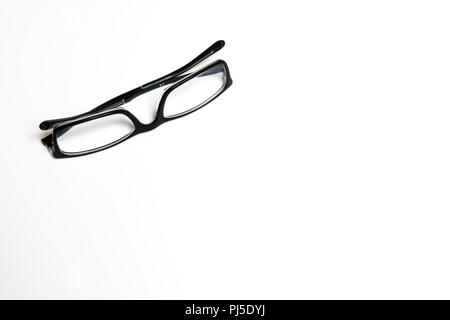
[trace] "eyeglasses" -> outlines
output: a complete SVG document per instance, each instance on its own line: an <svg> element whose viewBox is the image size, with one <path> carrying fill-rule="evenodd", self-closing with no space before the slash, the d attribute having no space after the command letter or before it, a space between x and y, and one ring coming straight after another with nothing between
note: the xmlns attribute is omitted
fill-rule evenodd
<svg viewBox="0 0 450 320"><path fill-rule="evenodd" d="M44 121L38 126L42 130L53 129L51 134L41 140L48 148L55 158L62 158L82 156L104 150L117 145L140 133L151 131L163 123L183 117L200 109L215 99L231 86L232 82L227 64L222 60L218 60L194 72L187 72L192 68L224 47L225 41L217 41L189 63L173 72L118 96L87 112L75 116ZM137 97L152 90L170 85L165 89L160 99L154 121L148 124L141 123L130 111L126 110L122 106Z"/></svg>

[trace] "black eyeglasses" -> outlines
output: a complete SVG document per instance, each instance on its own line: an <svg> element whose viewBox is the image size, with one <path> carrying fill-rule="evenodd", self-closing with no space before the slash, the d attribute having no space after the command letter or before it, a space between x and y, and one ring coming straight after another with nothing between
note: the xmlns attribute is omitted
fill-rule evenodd
<svg viewBox="0 0 450 320"><path fill-rule="evenodd" d="M225 46L225 41L218 41L186 65L169 74L118 96L85 113L70 117L43 121L39 126L41 130L53 129L51 134L42 139L43 144L48 147L55 158L63 158L81 156L104 150L117 145L140 133L146 132L154 129L165 122L180 118L200 109L215 99L231 86L232 82L227 64L222 60L218 60L194 72L186 73L192 68ZM173 84L165 90L161 97L154 121L148 124L143 124L130 112L121 106L139 96L152 90L165 86Z"/></svg>

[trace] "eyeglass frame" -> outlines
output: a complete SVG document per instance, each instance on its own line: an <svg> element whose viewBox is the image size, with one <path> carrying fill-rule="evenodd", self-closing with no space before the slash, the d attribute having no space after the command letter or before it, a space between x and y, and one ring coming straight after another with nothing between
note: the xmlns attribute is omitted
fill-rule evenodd
<svg viewBox="0 0 450 320"><path fill-rule="evenodd" d="M46 130L53 129L52 133L42 139L42 143L49 149L55 158L66 158L83 156L105 150L117 145L133 137L138 134L150 131L158 127L162 124L188 115L202 108L214 100L230 87L233 82L231 78L228 66L226 62L222 60L217 60L194 72L185 74L185 73L204 60L224 47L225 42L222 40L216 42L194 59L184 66L164 76L122 94L110 100L87 112L71 117L62 118L43 121L38 127L42 130ZM113 115L120 114L126 116L133 124L134 130L123 137L108 144L99 147L78 152L67 152L62 150L58 144L58 137L65 133L73 127L86 122ZM164 109L166 100L171 92L188 81L208 71L219 67L223 69L224 73L224 83L220 89L212 96L199 105L180 113L168 116L164 116ZM173 84L164 91L160 99L157 109L155 118L150 124L145 124L140 121L129 111L121 107L135 98L152 90L165 86L170 84Z"/></svg>

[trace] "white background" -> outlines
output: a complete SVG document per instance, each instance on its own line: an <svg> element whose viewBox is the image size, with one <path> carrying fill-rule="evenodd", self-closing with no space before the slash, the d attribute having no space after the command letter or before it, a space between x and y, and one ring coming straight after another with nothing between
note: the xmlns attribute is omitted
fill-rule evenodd
<svg viewBox="0 0 450 320"><path fill-rule="evenodd" d="M0 1L0 159L0 298L268 298L450 298L450 168L450 42L450 5L445 1ZM226 41L226 47L208 61L221 58L228 62L234 83L228 91L204 109L106 151L80 158L54 160L42 144L38 124L45 119L73 115L90 109L111 98L180 67L220 38ZM143 102L128 106L142 118L151 116L151 104Z"/></svg>

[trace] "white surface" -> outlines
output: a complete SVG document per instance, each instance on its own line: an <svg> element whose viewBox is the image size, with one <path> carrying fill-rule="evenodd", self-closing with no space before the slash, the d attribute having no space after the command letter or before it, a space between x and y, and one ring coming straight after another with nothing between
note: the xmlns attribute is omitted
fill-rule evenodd
<svg viewBox="0 0 450 320"><path fill-rule="evenodd" d="M450 8L447 1L170 1L0 1L1 180L0 247L0 298L450 298L450 200L450 93ZM224 95L194 115L169 123L109 150L83 158L54 160L40 143L39 123L45 119L76 114L178 68L220 38L228 44L208 62L218 58L228 61L234 84ZM147 103L133 109L144 117L151 115Z"/></svg>

